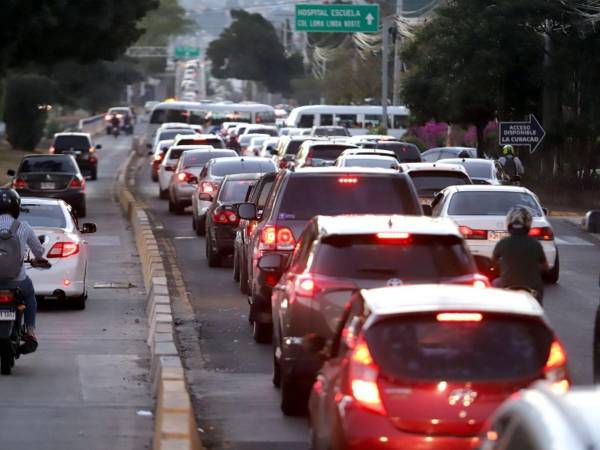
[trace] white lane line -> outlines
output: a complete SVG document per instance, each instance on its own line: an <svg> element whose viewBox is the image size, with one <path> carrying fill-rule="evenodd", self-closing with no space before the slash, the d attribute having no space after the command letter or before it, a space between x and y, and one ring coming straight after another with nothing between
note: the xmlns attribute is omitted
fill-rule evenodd
<svg viewBox="0 0 600 450"><path fill-rule="evenodd" d="M594 246L594 244L576 236L564 236L560 237L555 237L555 241L557 245L570 246Z"/></svg>
<svg viewBox="0 0 600 450"><path fill-rule="evenodd" d="M187 240L196 239L196 237L194 236L178 236L173 238L173 239L178 240Z"/></svg>

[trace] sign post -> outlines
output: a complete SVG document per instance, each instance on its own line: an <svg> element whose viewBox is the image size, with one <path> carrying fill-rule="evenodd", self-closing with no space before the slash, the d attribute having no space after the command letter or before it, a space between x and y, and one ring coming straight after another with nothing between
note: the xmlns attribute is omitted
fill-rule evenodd
<svg viewBox="0 0 600 450"><path fill-rule="evenodd" d="M295 19L296 31L317 32L339 32L348 33L353 32L374 33L378 32L379 22L379 5L363 4L358 5L338 4L297 4L295 10Z"/></svg>
<svg viewBox="0 0 600 450"><path fill-rule="evenodd" d="M530 154L535 152L545 136L545 131L537 119L533 114L530 114L529 121L521 122L500 122L499 133L499 142L500 146L508 145L521 146L528 146Z"/></svg>

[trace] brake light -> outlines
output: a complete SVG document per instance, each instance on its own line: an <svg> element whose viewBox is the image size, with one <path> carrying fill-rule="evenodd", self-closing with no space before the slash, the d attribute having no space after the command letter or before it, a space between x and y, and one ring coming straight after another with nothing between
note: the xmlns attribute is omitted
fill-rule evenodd
<svg viewBox="0 0 600 450"><path fill-rule="evenodd" d="M27 184L25 180L20 178L18 178L13 181L13 188L16 189L25 189L27 186Z"/></svg>
<svg viewBox="0 0 600 450"><path fill-rule="evenodd" d="M487 240L487 230L475 229L473 229L467 226L459 226L459 230L465 239Z"/></svg>
<svg viewBox="0 0 600 450"><path fill-rule="evenodd" d="M353 397L360 405L374 412L381 414L386 414L382 401L377 381L379 375L379 371L377 366L374 362L365 340L360 337L350 356L349 371L350 386Z"/></svg>
<svg viewBox="0 0 600 450"><path fill-rule="evenodd" d="M184 182L188 182L188 184L193 177L194 179L194 175L192 173L186 172L179 172L177 176L178 180Z"/></svg>
<svg viewBox="0 0 600 450"><path fill-rule="evenodd" d="M157 162L161 162L163 159L164 155L161 153L154 155L153 160Z"/></svg>
<svg viewBox="0 0 600 450"><path fill-rule="evenodd" d="M256 229L257 223L256 221L249 221L247 225L247 235L252 235L253 231Z"/></svg>
<svg viewBox="0 0 600 450"><path fill-rule="evenodd" d="M3 291L1 292L0 293L0 303L9 303L13 301L14 301L14 297L12 293L9 291Z"/></svg>
<svg viewBox="0 0 600 450"><path fill-rule="evenodd" d="M49 149L49 154L54 154L55 152L55 148L56 147L52 146Z"/></svg>
<svg viewBox="0 0 600 450"><path fill-rule="evenodd" d="M481 313L438 313L435 319L439 322L478 322L482 321L483 317Z"/></svg>
<svg viewBox="0 0 600 450"><path fill-rule="evenodd" d="M337 179L340 184L357 184L358 182L358 178L354 177L341 177Z"/></svg>
<svg viewBox="0 0 600 450"><path fill-rule="evenodd" d="M567 354L560 342L555 339L551 345L547 361L544 370L545 377L551 384L551 389L555 392L559 394L565 393L570 388L570 383L567 372Z"/></svg>
<svg viewBox="0 0 600 450"><path fill-rule="evenodd" d="M376 233L376 237L380 240L390 241L396 243L409 244L412 240L411 234L403 232L380 232Z"/></svg>
<svg viewBox="0 0 600 450"><path fill-rule="evenodd" d="M316 283L314 279L311 275L302 275L297 277L295 281L295 291L296 295L307 297L313 297L318 289Z"/></svg>
<svg viewBox="0 0 600 450"><path fill-rule="evenodd" d="M78 243L70 242L64 242L56 242L47 254L47 258L64 258L78 254L80 251L80 247Z"/></svg>
<svg viewBox="0 0 600 450"><path fill-rule="evenodd" d="M549 353L548 359L545 366L545 370L551 370L566 365L567 359L566 353L562 346L558 340L554 340L551 346Z"/></svg>
<svg viewBox="0 0 600 450"><path fill-rule="evenodd" d="M539 240L543 240L547 241L552 240L554 239L554 235L552 229L549 227L534 227L536 228L531 228L529 232L529 236L534 237L535 237Z"/></svg>
<svg viewBox="0 0 600 450"><path fill-rule="evenodd" d="M260 250L280 250L289 251L294 250L296 243L292 230L287 227L265 226L261 233L261 237L259 247Z"/></svg>
<svg viewBox="0 0 600 450"><path fill-rule="evenodd" d="M213 213L212 218L213 222L223 224L233 223L237 223L239 220L238 216L232 211L228 211L217 208Z"/></svg>
<svg viewBox="0 0 600 450"><path fill-rule="evenodd" d="M72 180L70 184L70 188L83 189L85 188L85 180L80 180L76 178Z"/></svg>

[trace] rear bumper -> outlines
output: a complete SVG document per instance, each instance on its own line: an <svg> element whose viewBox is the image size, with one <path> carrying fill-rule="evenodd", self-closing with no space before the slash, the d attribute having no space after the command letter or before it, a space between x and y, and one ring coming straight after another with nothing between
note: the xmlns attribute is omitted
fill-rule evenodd
<svg viewBox="0 0 600 450"><path fill-rule="evenodd" d="M174 200L181 205L190 206L192 203L192 196L196 191L196 186L192 185L174 183L172 187L173 192L174 196Z"/></svg>
<svg viewBox="0 0 600 450"><path fill-rule="evenodd" d="M35 269L27 266L27 275L31 278L34 288L36 296L43 297L59 297L56 291L61 291L67 297L77 297L85 294L85 261L79 256L75 256L58 261L55 259L50 261L53 266L49 269Z"/></svg>

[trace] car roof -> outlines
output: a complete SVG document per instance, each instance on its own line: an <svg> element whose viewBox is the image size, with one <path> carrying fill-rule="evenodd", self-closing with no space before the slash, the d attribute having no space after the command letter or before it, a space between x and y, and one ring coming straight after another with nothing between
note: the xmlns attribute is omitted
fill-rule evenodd
<svg viewBox="0 0 600 450"><path fill-rule="evenodd" d="M415 234L438 235L450 235L463 238L456 224L453 220L446 218L434 218L423 216L393 215L353 215L321 216L317 216L313 219L317 222L320 235L373 234L381 232L397 232Z"/></svg>
<svg viewBox="0 0 600 450"><path fill-rule="evenodd" d="M257 180L261 178L264 174L265 173L244 173L240 174L234 174L226 175L225 180L225 181L248 180Z"/></svg>
<svg viewBox="0 0 600 450"><path fill-rule="evenodd" d="M469 151L476 151L477 149L473 147L469 147L451 146L447 146L443 147L436 147L428 149L427 151L434 150L444 150Z"/></svg>
<svg viewBox="0 0 600 450"><path fill-rule="evenodd" d="M227 150L225 149L216 149L212 146L208 145L197 144L199 145L187 144L189 145L176 145L171 147L171 149L181 149L189 151L190 150Z"/></svg>
<svg viewBox="0 0 600 450"><path fill-rule="evenodd" d="M296 169L294 172L288 171L290 175L299 175L297 176L318 174L329 175L345 175L349 174L362 175L360 174L369 175L404 175L393 169L357 167L342 167L328 166L326 167L309 167Z"/></svg>
<svg viewBox="0 0 600 450"><path fill-rule="evenodd" d="M465 191L476 192L483 191L512 192L517 192L524 193L533 194L529 189L520 186L502 185L458 185L454 186L450 186L445 189L445 191L452 192L460 192Z"/></svg>
<svg viewBox="0 0 600 450"><path fill-rule="evenodd" d="M64 203L63 200L57 199L46 198L34 197L21 197L21 203L24 204L50 205L53 205L60 206Z"/></svg>
<svg viewBox="0 0 600 450"><path fill-rule="evenodd" d="M350 160L363 160L367 159L376 160L383 160L387 161L387 160L398 163L398 161L395 156L396 155L390 154L391 155L376 153L374 154L362 153L358 154L342 154L339 159Z"/></svg>
<svg viewBox="0 0 600 450"><path fill-rule="evenodd" d="M82 136L86 137L91 138L91 135L89 133L77 132L58 132L60 133L55 133L54 136L55 138L61 136Z"/></svg>
<svg viewBox="0 0 600 450"><path fill-rule="evenodd" d="M407 173L411 172L424 171L448 171L459 172L467 174L466 169L462 165L458 164L448 164L433 162L419 162L417 163L405 163L401 164L403 171Z"/></svg>
<svg viewBox="0 0 600 450"><path fill-rule="evenodd" d="M191 138L199 140L206 139L217 139L221 140L221 137L218 136L214 134L196 134L198 133L194 134L180 135L183 136L179 139L191 139Z"/></svg>
<svg viewBox="0 0 600 450"><path fill-rule="evenodd" d="M382 288L360 291L372 313L382 316L387 315L451 311L512 314L536 317L543 317L543 309L534 297L527 293L493 288L482 288L467 286L434 284L424 284Z"/></svg>
<svg viewBox="0 0 600 450"><path fill-rule="evenodd" d="M72 158L74 159L72 155L68 154L27 154L23 156L23 159L28 158Z"/></svg>
<svg viewBox="0 0 600 450"><path fill-rule="evenodd" d="M379 155L383 156L386 155L395 157L395 152L390 150L381 149L347 148L342 154L342 156L355 156L353 155L360 156Z"/></svg>
<svg viewBox="0 0 600 450"><path fill-rule="evenodd" d="M214 159L209 162L212 164L223 164L232 162L236 161L245 162L247 161L252 162L266 162L274 164L271 158L260 157L252 156L232 156L230 157L225 157L217 159Z"/></svg>

